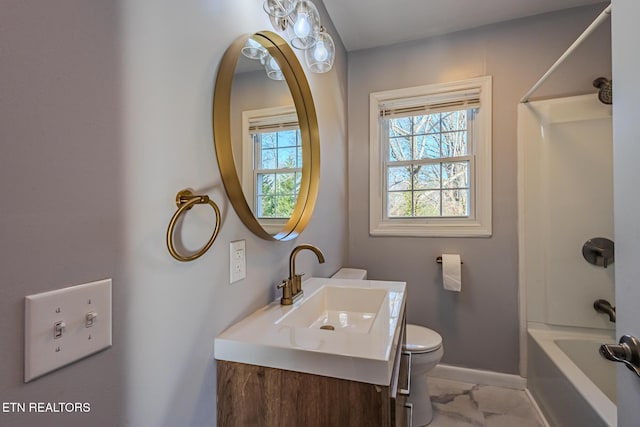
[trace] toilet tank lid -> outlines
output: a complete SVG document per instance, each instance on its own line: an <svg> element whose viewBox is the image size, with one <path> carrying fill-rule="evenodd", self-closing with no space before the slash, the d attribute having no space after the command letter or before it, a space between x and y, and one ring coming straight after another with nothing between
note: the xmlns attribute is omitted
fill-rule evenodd
<svg viewBox="0 0 640 427"><path fill-rule="evenodd" d="M342 268L336 272L331 278L348 279L363 280L367 278L367 270L354 268Z"/></svg>
<svg viewBox="0 0 640 427"><path fill-rule="evenodd" d="M423 352L427 352L436 350L442 346L442 337L436 332L425 327L411 324L407 324L406 329L406 343L404 347L406 351L418 353Z"/></svg>

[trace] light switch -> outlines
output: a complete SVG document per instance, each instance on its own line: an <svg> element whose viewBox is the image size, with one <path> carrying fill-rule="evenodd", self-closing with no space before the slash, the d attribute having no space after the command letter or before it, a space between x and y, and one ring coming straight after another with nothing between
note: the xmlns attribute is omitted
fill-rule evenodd
<svg viewBox="0 0 640 427"><path fill-rule="evenodd" d="M59 321L54 324L54 339L61 338L63 335L64 330L66 326L65 322Z"/></svg>
<svg viewBox="0 0 640 427"><path fill-rule="evenodd" d="M30 295L25 298L25 374L24 381L27 382L47 373L111 346L112 342L111 311L111 293L112 283L111 279L103 280L38 294Z"/></svg>
<svg viewBox="0 0 640 427"><path fill-rule="evenodd" d="M230 243L230 283L233 283L243 279L246 277L246 249L245 240L240 240L238 241L234 241Z"/></svg>
<svg viewBox="0 0 640 427"><path fill-rule="evenodd" d="M87 313L85 319L85 327L89 328L90 327L94 326L95 323L97 318L97 313L94 311L90 311L92 312Z"/></svg>

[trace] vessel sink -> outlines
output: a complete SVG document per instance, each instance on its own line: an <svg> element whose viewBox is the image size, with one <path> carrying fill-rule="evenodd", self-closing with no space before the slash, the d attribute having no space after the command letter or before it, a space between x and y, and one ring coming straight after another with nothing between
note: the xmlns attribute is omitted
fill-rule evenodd
<svg viewBox="0 0 640 427"><path fill-rule="evenodd" d="M398 346L406 302L406 284L402 282L319 278L310 278L302 283L304 295L292 305L284 306L279 303L279 299L259 309L222 332L215 340L214 355L216 359L269 367L388 386L392 375L394 355Z"/></svg>

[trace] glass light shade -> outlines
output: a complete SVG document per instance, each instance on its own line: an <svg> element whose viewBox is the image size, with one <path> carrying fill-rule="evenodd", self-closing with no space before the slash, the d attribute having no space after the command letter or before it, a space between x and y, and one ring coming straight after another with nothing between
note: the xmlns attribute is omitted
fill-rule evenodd
<svg viewBox="0 0 640 427"><path fill-rule="evenodd" d="M324 30L318 34L316 43L305 51L305 58L308 68L315 73L324 73L331 70L335 57L335 46L331 36Z"/></svg>
<svg viewBox="0 0 640 427"><path fill-rule="evenodd" d="M291 45L295 48L300 49L307 49L315 44L321 28L320 20L318 11L316 7L311 1L305 0L300 0L296 2L292 12L288 17L288 24L285 31L287 36L290 40Z"/></svg>
<svg viewBox="0 0 640 427"><path fill-rule="evenodd" d="M265 57L268 53L266 49L257 41L251 38L249 38L244 46L241 50L242 54L248 58L255 60L259 60Z"/></svg>
<svg viewBox="0 0 640 427"><path fill-rule="evenodd" d="M288 15L292 12L296 2L295 0L265 0L263 4L263 8L267 14L269 14L271 17L280 18L284 17Z"/></svg>
<svg viewBox="0 0 640 427"><path fill-rule="evenodd" d="M267 55L263 60L264 66L268 77L273 80L285 80L284 75L279 65L275 59L271 55Z"/></svg>

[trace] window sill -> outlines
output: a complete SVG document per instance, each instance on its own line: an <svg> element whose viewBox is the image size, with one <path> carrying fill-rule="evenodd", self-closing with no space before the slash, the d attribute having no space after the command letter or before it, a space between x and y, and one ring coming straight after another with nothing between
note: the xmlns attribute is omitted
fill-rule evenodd
<svg viewBox="0 0 640 427"><path fill-rule="evenodd" d="M463 223L460 222L434 223L425 224L425 222L415 223L404 222L400 223L383 222L371 226L369 234L373 236L421 237L491 237L492 233L491 226L484 225L475 221L466 221Z"/></svg>

